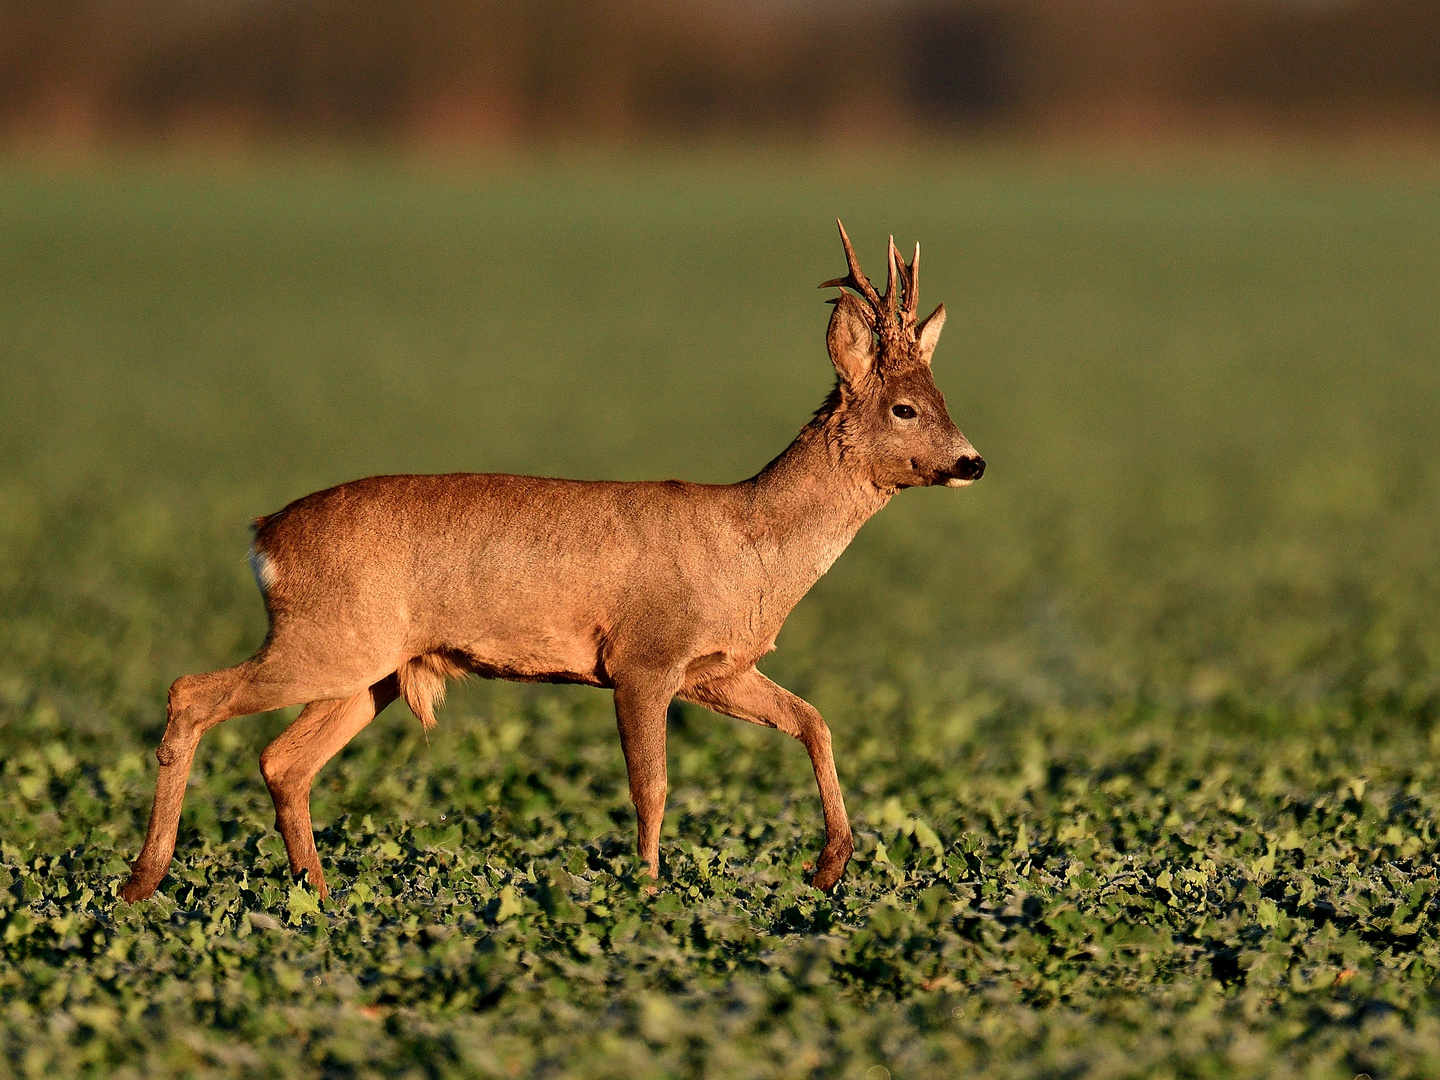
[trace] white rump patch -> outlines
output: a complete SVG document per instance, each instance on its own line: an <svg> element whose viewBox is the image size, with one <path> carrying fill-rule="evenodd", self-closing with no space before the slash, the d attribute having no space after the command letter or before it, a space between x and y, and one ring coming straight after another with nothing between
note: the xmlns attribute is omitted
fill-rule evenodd
<svg viewBox="0 0 1440 1080"><path fill-rule="evenodd" d="M267 596L277 577L277 572L273 561L262 551L252 544L248 552L248 559L254 576L262 595Z"/></svg>

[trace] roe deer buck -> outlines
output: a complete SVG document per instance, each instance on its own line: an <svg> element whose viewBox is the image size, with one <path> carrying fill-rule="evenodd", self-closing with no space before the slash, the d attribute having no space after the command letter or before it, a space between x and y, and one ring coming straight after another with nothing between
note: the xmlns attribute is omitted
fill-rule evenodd
<svg viewBox="0 0 1440 1080"><path fill-rule="evenodd" d="M952 421L929 368L945 317L944 306L917 322L919 246L908 266L889 241L887 290L881 296L863 273L841 225L848 274L820 287L843 286L825 337L839 379L826 402L786 450L752 479L733 484L583 482L492 474L374 476L310 495L255 523L252 561L270 618L268 639L256 655L233 668L180 678L170 688L156 796L145 840L121 896L132 902L152 895L172 860L184 790L198 741L205 731L232 717L309 703L259 759L293 871L328 893L309 818L310 785L323 765L392 701L402 696L428 730L448 677L467 675L611 687L639 834L638 851L650 875L658 877L660 830L667 790L666 709L674 697L795 736L809 753L822 799L827 838L811 881L826 890L840 878L854 848L826 725L815 709L759 674L755 663L772 648L784 619L874 513L901 488L920 485L965 486L982 475L985 464Z"/></svg>

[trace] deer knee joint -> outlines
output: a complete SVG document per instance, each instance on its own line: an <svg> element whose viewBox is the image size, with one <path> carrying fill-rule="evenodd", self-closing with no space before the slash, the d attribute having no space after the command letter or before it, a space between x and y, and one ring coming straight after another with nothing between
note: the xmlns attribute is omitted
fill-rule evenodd
<svg viewBox="0 0 1440 1080"><path fill-rule="evenodd" d="M156 751L156 757L163 767L179 762L187 753L192 753L200 733L195 722L194 677L184 676L175 681L170 688L167 699L167 723L160 745Z"/></svg>
<svg viewBox="0 0 1440 1080"><path fill-rule="evenodd" d="M195 676L182 676L174 681L169 689L167 697L167 720L173 725L194 703L194 695L193 691L196 680Z"/></svg>
<svg viewBox="0 0 1440 1080"><path fill-rule="evenodd" d="M194 731L194 726L182 715L171 719L168 723L160 744L155 751L158 762L163 766L168 766L178 763L193 752L198 738Z"/></svg>
<svg viewBox="0 0 1440 1080"><path fill-rule="evenodd" d="M289 748L277 746L273 743L261 753L259 761L261 773L272 795L280 794L293 785L296 761L293 752L287 752Z"/></svg>
<svg viewBox="0 0 1440 1080"><path fill-rule="evenodd" d="M281 782L283 775L283 763L280 759L280 755L275 752L273 744L262 751L259 760L260 771L268 787L274 790Z"/></svg>
<svg viewBox="0 0 1440 1080"><path fill-rule="evenodd" d="M811 709L798 712L794 719L794 730L792 734L809 748L828 748L831 743L831 733L822 716L816 710Z"/></svg>

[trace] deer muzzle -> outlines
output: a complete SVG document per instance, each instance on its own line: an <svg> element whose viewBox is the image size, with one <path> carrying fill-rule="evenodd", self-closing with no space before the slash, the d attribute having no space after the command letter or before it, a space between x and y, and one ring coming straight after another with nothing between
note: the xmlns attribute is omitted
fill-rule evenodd
<svg viewBox="0 0 1440 1080"><path fill-rule="evenodd" d="M961 456L950 471L943 486L952 487L962 487L967 486L982 477L985 469L985 460L977 454Z"/></svg>

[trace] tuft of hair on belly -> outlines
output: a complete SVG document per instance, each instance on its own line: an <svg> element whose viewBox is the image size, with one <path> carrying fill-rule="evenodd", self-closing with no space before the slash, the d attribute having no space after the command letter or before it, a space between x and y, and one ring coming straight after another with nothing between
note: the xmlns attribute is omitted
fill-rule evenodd
<svg viewBox="0 0 1440 1080"><path fill-rule="evenodd" d="M434 708L444 700L447 679L465 677L470 672L454 659L440 652L422 653L403 664L397 669L397 678L401 695L427 732L436 726Z"/></svg>

